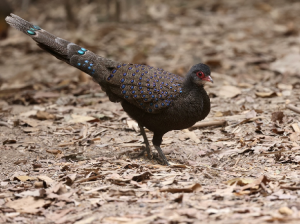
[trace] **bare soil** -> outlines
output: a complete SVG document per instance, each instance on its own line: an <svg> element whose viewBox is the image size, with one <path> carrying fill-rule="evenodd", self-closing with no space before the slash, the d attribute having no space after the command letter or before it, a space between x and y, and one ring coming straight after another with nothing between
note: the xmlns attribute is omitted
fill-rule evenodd
<svg viewBox="0 0 300 224"><path fill-rule="evenodd" d="M236 0L230 1L189 1L173 0L172 4L165 1L145 1L126 7L122 4L120 22L107 20L105 1L79 1L71 7L77 21L68 20L63 0L33 1L25 10L11 1L15 13L56 35L80 45L101 55L120 62L144 63L184 75L193 64L201 62L210 65L214 82L205 86L211 98L212 109L208 117L188 130L172 131L164 135L162 148L172 165L167 167L160 164L158 160L136 157L143 148L143 140L135 121L129 118L120 105L112 103L98 85L86 75L40 50L29 37L11 29L8 38L0 42L0 223L225 223L298 223L300 218L300 150L300 120L299 116L300 102L300 35L300 2L281 0L261 2L257 0L249 1ZM148 138L152 140L152 132L146 131Z"/></svg>

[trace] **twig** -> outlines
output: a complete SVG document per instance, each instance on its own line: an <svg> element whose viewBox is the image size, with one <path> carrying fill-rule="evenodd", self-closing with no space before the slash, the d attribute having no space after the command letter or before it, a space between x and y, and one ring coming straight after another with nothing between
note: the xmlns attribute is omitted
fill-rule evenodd
<svg viewBox="0 0 300 224"><path fill-rule="evenodd" d="M286 108L287 108L295 112L300 114L300 108L298 107L296 107L292 105L288 104L287 106L286 104Z"/></svg>
<svg viewBox="0 0 300 224"><path fill-rule="evenodd" d="M293 190L300 190L300 186L280 186L280 189L284 189Z"/></svg>
<svg viewBox="0 0 300 224"><path fill-rule="evenodd" d="M211 126L221 126L225 124L226 122L225 120L221 120L219 121L215 121L201 122L197 123L188 129L199 128Z"/></svg>
<svg viewBox="0 0 300 224"><path fill-rule="evenodd" d="M207 165L208 166L204 165L197 164L196 166L195 164L195 167L199 166L200 167L211 169L219 171L224 171L224 169L214 168L215 167L210 167Z"/></svg>
<svg viewBox="0 0 300 224"><path fill-rule="evenodd" d="M232 167L236 167L239 162L241 159L239 157L236 161L235 165Z"/></svg>
<svg viewBox="0 0 300 224"><path fill-rule="evenodd" d="M210 179L214 179L215 178L208 173L203 171L202 173L204 174L204 177L206 177Z"/></svg>
<svg viewBox="0 0 300 224"><path fill-rule="evenodd" d="M80 183L89 181L93 180L97 180L95 179L100 178L104 176L102 175L96 175L98 176L93 176L88 178L84 178L80 180L74 182L76 183Z"/></svg>
<svg viewBox="0 0 300 224"><path fill-rule="evenodd" d="M262 182L261 181L260 185L264 191L268 193L269 194L273 193L272 192L271 190L267 188L265 184Z"/></svg>
<svg viewBox="0 0 300 224"><path fill-rule="evenodd" d="M12 126L6 122L0 121L0 126L5 126L9 128L12 128Z"/></svg>
<svg viewBox="0 0 300 224"><path fill-rule="evenodd" d="M233 128L239 125L250 122L260 119L264 119L266 117L260 116L252 118L247 118L236 124L231 125L226 127L227 128L231 128L229 127Z"/></svg>

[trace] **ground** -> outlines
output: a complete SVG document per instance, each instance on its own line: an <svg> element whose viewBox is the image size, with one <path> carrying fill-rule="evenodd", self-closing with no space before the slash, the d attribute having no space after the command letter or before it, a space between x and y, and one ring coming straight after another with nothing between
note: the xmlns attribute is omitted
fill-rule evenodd
<svg viewBox="0 0 300 224"><path fill-rule="evenodd" d="M22 8L11 1L15 13L56 35L80 45L98 54L116 61L142 63L163 68L183 76L193 64L201 62L210 65L214 82L205 86L211 100L211 111L208 117L187 130L171 131L164 136L162 148L171 164L167 166L161 165L158 160L135 156L143 149L143 140L136 123L128 117L119 104L112 103L98 85L86 75L40 50L29 37L10 28L8 38L0 41L0 153L0 223L224 223L298 223L300 218L300 165L300 120L299 116L300 110L300 35L300 2L279 0L262 2L237 0L229 1L186 1L174 0L170 5L163 1L145 1L122 8L119 22L107 17L105 1L79 1L72 6L74 21L65 10L63 1L32 1L28 7ZM151 139L153 134L147 130L146 135Z"/></svg>

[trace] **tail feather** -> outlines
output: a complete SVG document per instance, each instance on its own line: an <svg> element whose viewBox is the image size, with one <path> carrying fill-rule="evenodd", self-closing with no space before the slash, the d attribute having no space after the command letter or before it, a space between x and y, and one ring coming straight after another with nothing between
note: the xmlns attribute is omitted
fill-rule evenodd
<svg viewBox="0 0 300 224"><path fill-rule="evenodd" d="M42 29L38 26L32 24L18 16L11 13L11 16L7 16L5 20L8 24L27 35L37 42L37 45L57 58L83 71L91 76L100 84L106 85L104 81L110 73L112 69L118 65L118 63L105 58L99 56L75 44L61 38L55 36L47 31Z"/></svg>

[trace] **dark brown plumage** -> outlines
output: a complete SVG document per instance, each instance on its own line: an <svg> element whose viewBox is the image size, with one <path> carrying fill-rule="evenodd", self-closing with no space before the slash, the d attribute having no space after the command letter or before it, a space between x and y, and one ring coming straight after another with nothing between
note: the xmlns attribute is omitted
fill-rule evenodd
<svg viewBox="0 0 300 224"><path fill-rule="evenodd" d="M210 111L210 100L206 92L203 87L205 81L212 81L209 67L204 64L197 64L193 66L187 74L185 78L160 69L144 65L130 64L123 64L99 56L75 44L55 36L37 26L35 26L13 14L6 18L7 23L26 34L36 41L39 46L61 60L85 72L94 78L94 80L100 84L102 88L107 94L112 102L120 102L123 108L132 118L138 122L140 129L146 145L145 150L150 157L151 153L150 146L143 127L146 127L154 133L152 142L165 164L168 164L167 160L160 147L163 135L170 130L178 130L190 127L196 122L205 118Z"/></svg>

